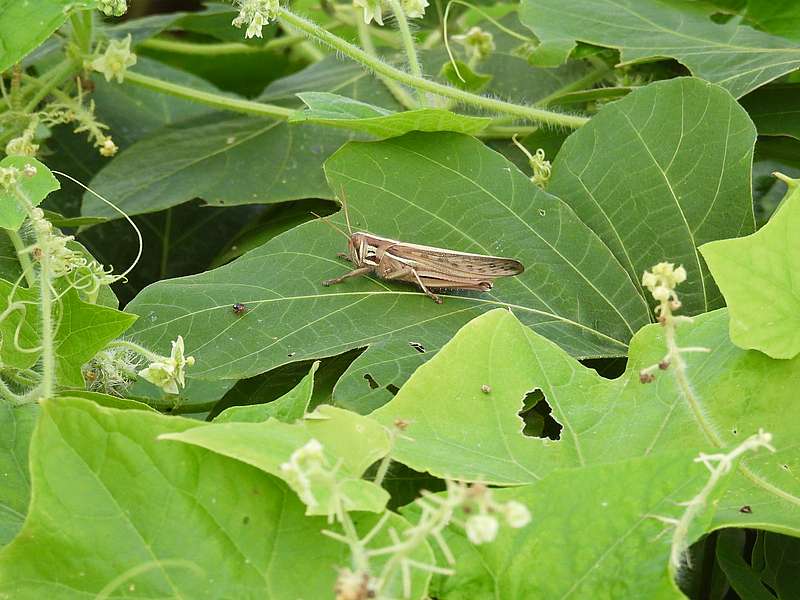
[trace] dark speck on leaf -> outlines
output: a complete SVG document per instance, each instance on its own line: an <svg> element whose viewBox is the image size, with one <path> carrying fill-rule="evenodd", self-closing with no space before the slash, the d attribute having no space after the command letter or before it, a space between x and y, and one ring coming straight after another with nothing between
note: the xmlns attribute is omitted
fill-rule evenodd
<svg viewBox="0 0 800 600"><path fill-rule="evenodd" d="M739 510L740 513L750 514L753 512L751 506L747 505L743 505Z"/></svg>
<svg viewBox="0 0 800 600"><path fill-rule="evenodd" d="M242 523L245 525L249 524L250 520L250 517L248 516L244 516L242 520Z"/></svg>
<svg viewBox="0 0 800 600"><path fill-rule="evenodd" d="M425 353L426 349L425 348L422 344L418 342L410 341L409 344L410 346L420 353Z"/></svg>
<svg viewBox="0 0 800 600"><path fill-rule="evenodd" d="M372 389L376 389L380 386L378 382L368 373L365 373L363 377L368 383L370 388Z"/></svg>
<svg viewBox="0 0 800 600"><path fill-rule="evenodd" d="M399 392L399 388L396 385L392 384L388 384L386 387L387 391L388 391L394 396Z"/></svg>

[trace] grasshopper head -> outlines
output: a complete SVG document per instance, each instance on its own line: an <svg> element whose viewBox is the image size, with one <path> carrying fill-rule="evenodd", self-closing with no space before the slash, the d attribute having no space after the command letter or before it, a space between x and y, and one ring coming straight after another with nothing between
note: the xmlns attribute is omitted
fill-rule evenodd
<svg viewBox="0 0 800 600"><path fill-rule="evenodd" d="M374 264L371 254L374 255L374 252L370 253L371 246L368 241L366 234L359 232L355 232L350 235L349 239L348 248L350 257L354 265L358 267L362 267L367 265Z"/></svg>

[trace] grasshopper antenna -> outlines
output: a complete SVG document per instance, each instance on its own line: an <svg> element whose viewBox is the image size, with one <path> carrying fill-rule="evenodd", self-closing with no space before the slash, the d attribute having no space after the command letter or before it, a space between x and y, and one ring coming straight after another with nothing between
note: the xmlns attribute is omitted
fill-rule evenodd
<svg viewBox="0 0 800 600"><path fill-rule="evenodd" d="M343 187L340 187L340 192L342 199L342 204L345 215L346 221L350 235L352 235L352 230L351 223L349 217L349 213L347 204L346 195Z"/></svg>
<svg viewBox="0 0 800 600"><path fill-rule="evenodd" d="M333 223L327 218L320 215L312 211L309 213L316 217L322 221L349 240L350 236L339 227Z"/></svg>

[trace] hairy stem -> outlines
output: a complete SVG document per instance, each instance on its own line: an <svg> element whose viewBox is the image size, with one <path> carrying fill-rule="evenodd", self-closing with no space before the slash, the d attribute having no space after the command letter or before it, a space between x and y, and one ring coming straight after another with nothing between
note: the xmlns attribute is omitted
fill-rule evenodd
<svg viewBox="0 0 800 600"><path fill-rule="evenodd" d="M383 76L379 76L381 81L400 104L407 109L413 109L417 107L417 103L407 91L407 90L392 79ZM356 21L360 41L366 52L377 60L379 60L372 38L371 29L369 25L365 23L363 19L359 18Z"/></svg>
<svg viewBox="0 0 800 600"><path fill-rule="evenodd" d="M134 352L151 362L159 361L166 358L136 343L126 340L114 340L107 345L106 348L123 348Z"/></svg>
<svg viewBox="0 0 800 600"><path fill-rule="evenodd" d="M33 265L27 252L24 251L25 245L18 232L10 230L5 230L14 247L25 277L29 287L34 287L36 283L35 276L33 272Z"/></svg>
<svg viewBox="0 0 800 600"><path fill-rule="evenodd" d="M411 32L406 15L400 0L390 0L390 4L400 32L404 50L407 58L409 68L412 75L417 78L422 78L422 70L418 58L414 39ZM418 95L421 105L425 106L427 103L426 95L420 90Z"/></svg>
<svg viewBox="0 0 800 600"><path fill-rule="evenodd" d="M576 128L586 123L588 118L562 114L542 109L521 105L481 96L450 86L417 77L374 58L361 49L330 33L312 22L292 13L284 8L280 8L282 18L292 26L336 50L377 73L414 88L426 91L464 103L479 107L490 112L507 114L532 121L563 127Z"/></svg>
<svg viewBox="0 0 800 600"><path fill-rule="evenodd" d="M225 110L258 116L282 119L286 119L296 111L288 108L257 102L230 97L220 94L200 91L193 88L168 82L152 77L129 71L125 76L125 81L149 89Z"/></svg>

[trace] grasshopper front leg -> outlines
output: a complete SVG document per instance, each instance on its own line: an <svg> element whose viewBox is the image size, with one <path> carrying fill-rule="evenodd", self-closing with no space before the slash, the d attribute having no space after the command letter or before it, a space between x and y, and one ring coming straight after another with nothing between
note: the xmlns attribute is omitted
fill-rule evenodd
<svg viewBox="0 0 800 600"><path fill-rule="evenodd" d="M349 278L362 276L371 273L374 269L371 267L362 267L354 270L339 277L323 281L322 285L327 287L333 285L340 283Z"/></svg>

